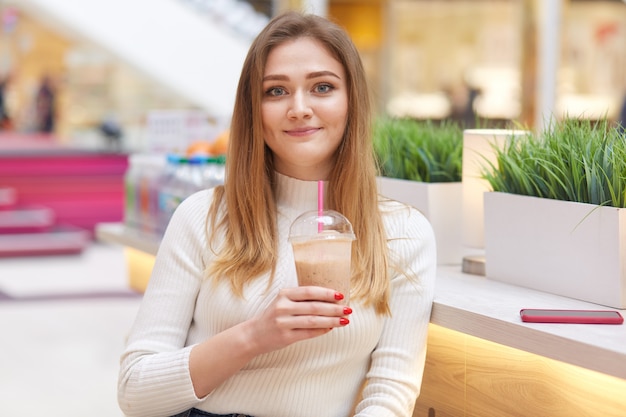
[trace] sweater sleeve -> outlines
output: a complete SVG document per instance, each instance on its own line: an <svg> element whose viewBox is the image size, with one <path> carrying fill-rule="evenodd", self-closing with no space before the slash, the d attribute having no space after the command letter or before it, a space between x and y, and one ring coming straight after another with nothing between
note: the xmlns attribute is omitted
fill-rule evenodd
<svg viewBox="0 0 626 417"><path fill-rule="evenodd" d="M436 247L434 233L430 224L424 216L414 208L401 208L393 211L386 222L388 235L391 261L396 262L408 273L396 273L392 276L390 301L391 315L385 319L384 329L378 344L373 354L362 399L357 406L355 414L359 417L403 417L410 416L419 393L425 364L427 337L435 285L436 271Z"/></svg>
<svg viewBox="0 0 626 417"><path fill-rule="evenodd" d="M206 245L205 221L209 200L209 191L204 191L186 198L174 213L162 240L148 286L127 341L126 349L122 356L118 382L118 402L126 416L169 416L192 407L200 401L195 395L189 371L189 356L192 346L185 346L188 331L192 321L195 304L202 279L204 267L202 254Z"/></svg>

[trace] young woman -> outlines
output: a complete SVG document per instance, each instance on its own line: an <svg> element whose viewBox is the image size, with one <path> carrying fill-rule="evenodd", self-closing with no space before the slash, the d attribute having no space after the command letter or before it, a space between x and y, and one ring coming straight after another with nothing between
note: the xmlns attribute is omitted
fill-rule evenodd
<svg viewBox="0 0 626 417"><path fill-rule="evenodd" d="M425 359L426 339L434 288L436 261L434 234L427 220L416 209L377 196L376 169L370 135L370 109L366 81L359 55L346 33L338 26L321 17L290 12L274 18L253 43L243 66L232 120L225 186L193 194L181 204L172 218L159 249L151 279L122 357L119 381L119 403L127 416L190 416L239 415L261 417L288 417L409 416L419 391ZM326 181L326 207L341 212L351 221L357 238L353 246L350 307L339 302L347 295L325 287L298 287L292 251L287 239L290 223L302 212L317 208L317 180Z"/></svg>

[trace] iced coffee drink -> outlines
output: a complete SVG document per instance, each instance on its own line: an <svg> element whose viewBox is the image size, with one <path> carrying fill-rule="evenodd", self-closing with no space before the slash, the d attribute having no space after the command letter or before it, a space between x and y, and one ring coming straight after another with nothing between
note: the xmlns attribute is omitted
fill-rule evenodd
<svg viewBox="0 0 626 417"><path fill-rule="evenodd" d="M355 238L351 225L347 219L339 213L331 210L327 210L322 213L315 211L305 213L297 218L291 226L289 239L292 245L299 286L320 286L332 289L344 294L344 304L348 303L350 291L351 261L352 242Z"/></svg>

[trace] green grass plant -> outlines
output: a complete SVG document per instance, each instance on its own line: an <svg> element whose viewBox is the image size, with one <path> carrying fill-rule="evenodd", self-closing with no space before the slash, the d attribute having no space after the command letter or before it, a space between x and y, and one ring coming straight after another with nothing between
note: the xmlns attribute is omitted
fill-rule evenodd
<svg viewBox="0 0 626 417"><path fill-rule="evenodd" d="M463 135L462 128L457 124L450 121L436 122L399 118L381 117L375 121L373 133L374 146L381 176L429 183L452 182L461 182Z"/></svg>
<svg viewBox="0 0 626 417"><path fill-rule="evenodd" d="M493 191L560 200L623 208L626 207L626 131L605 120L597 122L575 119L566 119L550 123L541 136L531 135L519 138L512 138L505 148L495 150L497 162L484 170L483 176L490 184Z"/></svg>

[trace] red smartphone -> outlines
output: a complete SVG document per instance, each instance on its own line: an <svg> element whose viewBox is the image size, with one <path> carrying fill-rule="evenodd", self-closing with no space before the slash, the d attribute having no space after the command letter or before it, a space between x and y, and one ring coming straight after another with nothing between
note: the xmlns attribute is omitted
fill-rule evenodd
<svg viewBox="0 0 626 417"><path fill-rule="evenodd" d="M593 324L623 324L623 318L618 311L610 310L569 310L547 309L523 309L519 311L523 322L546 323L570 323Z"/></svg>

